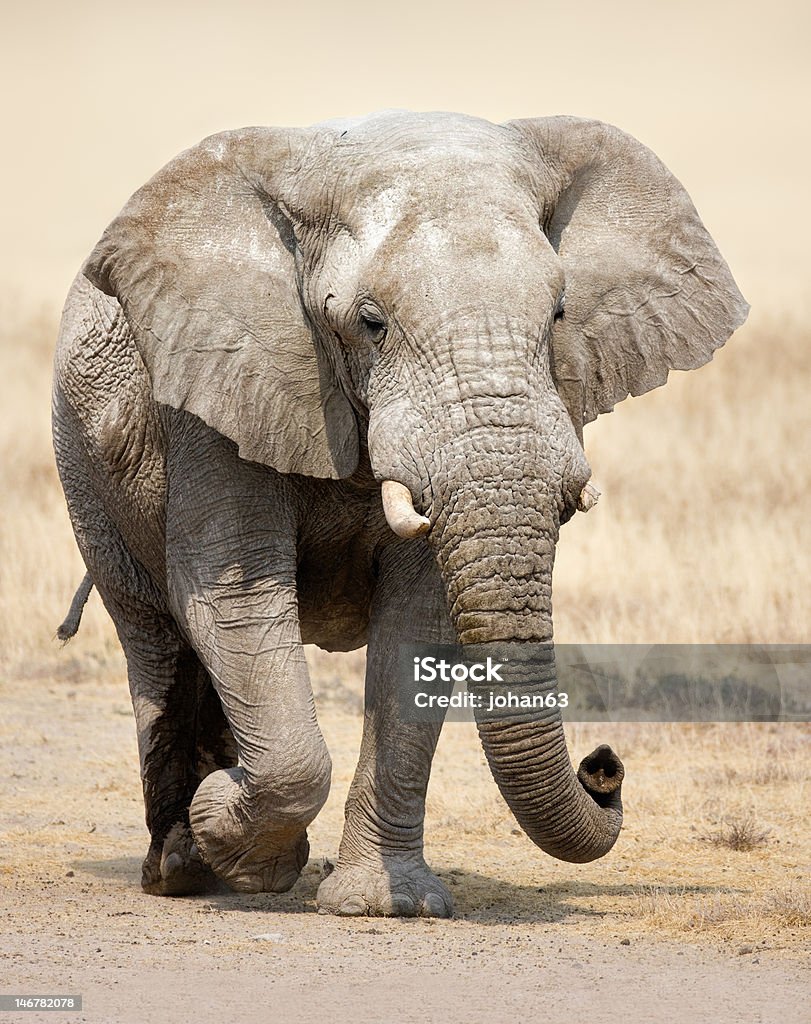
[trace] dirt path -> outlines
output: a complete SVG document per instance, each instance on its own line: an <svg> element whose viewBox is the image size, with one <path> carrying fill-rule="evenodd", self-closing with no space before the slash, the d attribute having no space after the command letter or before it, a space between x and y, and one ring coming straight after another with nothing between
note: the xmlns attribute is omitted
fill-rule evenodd
<svg viewBox="0 0 811 1024"><path fill-rule="evenodd" d="M137 885L146 844L138 782L133 723L122 680L87 679L85 670L68 662L63 680L18 680L2 686L0 774L3 778L0 869L0 994L83 994L84 1008L78 1013L0 1013L0 1020L113 1022L188 1021L404 1022L513 1022L520 1018L565 1024L585 1018L629 1022L702 1022L790 1024L808 1021L811 972L806 964L761 945L728 946L725 952L643 934L621 915L578 906L576 883L518 884L512 865L527 854L521 837L468 836L455 844L440 831L429 858L458 896L458 918L452 921L341 920L316 914L314 899L324 856L335 856L342 806L360 738L355 695L335 680L321 691L321 722L335 762L335 786L328 805L312 830L313 859L293 892L282 896L221 894L191 899L163 900L143 895ZM582 877L581 892L599 891L600 868ZM618 860L602 888L620 891L615 872L628 871ZM461 754L443 771L451 779Z"/></svg>

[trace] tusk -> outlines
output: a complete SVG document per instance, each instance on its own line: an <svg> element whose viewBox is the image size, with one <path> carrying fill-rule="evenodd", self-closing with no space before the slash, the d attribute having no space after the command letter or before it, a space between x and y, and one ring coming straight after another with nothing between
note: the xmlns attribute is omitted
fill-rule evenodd
<svg viewBox="0 0 811 1024"><path fill-rule="evenodd" d="M600 492L593 484L589 482L585 486L581 492L577 503L577 507L579 511L587 512L596 505L600 496Z"/></svg>
<svg viewBox="0 0 811 1024"><path fill-rule="evenodd" d="M417 513L413 506L413 500L410 490L401 483L391 480L385 480L382 484L381 492L384 512L387 522L394 533L403 538L410 539L427 533L430 527L429 519Z"/></svg>

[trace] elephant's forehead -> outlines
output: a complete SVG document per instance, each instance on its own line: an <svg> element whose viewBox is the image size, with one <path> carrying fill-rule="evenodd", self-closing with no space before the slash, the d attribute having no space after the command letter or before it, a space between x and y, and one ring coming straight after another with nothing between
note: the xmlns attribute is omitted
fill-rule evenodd
<svg viewBox="0 0 811 1024"><path fill-rule="evenodd" d="M403 110L389 110L375 113L362 117L329 122L324 125L339 133L339 144L346 147L357 145L380 146L390 149L412 150L444 143L461 143L468 142L481 145L487 140L503 139L508 133L504 126L494 124L486 120L459 113L445 112L414 112Z"/></svg>
<svg viewBox="0 0 811 1024"><path fill-rule="evenodd" d="M505 213L511 206L524 205L531 190L517 187L525 176L521 164L506 147L478 148L450 143L441 143L434 146L381 153L374 160L354 162L344 167L339 166L333 196L333 211L337 208L343 220L360 232L381 230L405 219L426 216L445 222L457 216L487 218L487 211Z"/></svg>
<svg viewBox="0 0 811 1024"><path fill-rule="evenodd" d="M356 183L339 191L338 202L333 205L333 210L361 243L375 247L382 244L396 249L409 243L443 248L452 241L458 245L464 238L475 239L480 250L489 237L496 246L498 239L531 229L535 233L539 216L535 196L531 190L516 187L516 177L509 169L476 157L443 154L434 161L425 161L422 157L390 164L364 176L363 188Z"/></svg>
<svg viewBox="0 0 811 1024"><path fill-rule="evenodd" d="M336 137L329 161L336 174L339 189L351 190L355 197L391 193L399 188L411 196L452 192L456 181L461 189L475 183L481 187L490 179L496 180L500 171L514 174L522 165L515 137L508 129L479 119L453 114L413 114L406 112L396 112L389 114L375 115L341 131Z"/></svg>

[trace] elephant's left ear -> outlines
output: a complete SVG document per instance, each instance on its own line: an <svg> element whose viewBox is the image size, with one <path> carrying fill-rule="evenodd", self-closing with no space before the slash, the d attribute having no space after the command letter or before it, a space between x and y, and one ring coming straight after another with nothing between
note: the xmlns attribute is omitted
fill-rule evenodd
<svg viewBox="0 0 811 1024"><path fill-rule="evenodd" d="M298 182L311 174L322 179L325 155L318 155L326 133L317 130L250 128L214 135L177 157L136 193L106 231L83 268L85 276L99 289L116 298L123 308L152 382L154 399L166 405L191 412L238 445L240 456L286 473L338 478L350 475L356 469L359 447L358 430L352 407L339 382L329 352L309 318L299 293L296 269L298 246L287 203L300 198ZM302 216L314 218L321 195L314 187Z"/></svg>
<svg viewBox="0 0 811 1024"><path fill-rule="evenodd" d="M520 135L538 169L545 231L563 263L566 277L565 317L555 325L552 341L552 367L556 382L577 430L630 395L638 396L666 382L669 370L701 367L745 320L749 307L683 187L650 150L628 135L605 123L566 117L511 121L508 126Z"/></svg>

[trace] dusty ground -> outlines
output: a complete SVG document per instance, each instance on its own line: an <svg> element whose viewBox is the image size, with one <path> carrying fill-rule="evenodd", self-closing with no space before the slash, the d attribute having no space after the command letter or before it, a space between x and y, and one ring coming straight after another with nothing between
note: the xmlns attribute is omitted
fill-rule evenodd
<svg viewBox="0 0 811 1024"><path fill-rule="evenodd" d="M0 859L0 993L82 993L83 1012L42 1014L42 1019L117 1022L244 1019L346 1022L411 1021L512 1021L519 1013L561 1023L600 1013L636 1022L805 1022L811 989L807 831L803 831L808 792L802 774L811 742L808 728L795 726L580 726L571 730L579 754L600 734L616 744L627 764L627 824L613 854L591 866L564 865L545 857L518 833L487 774L471 725L446 725L429 790L428 859L455 894L458 917L452 921L341 920L316 914L314 899L324 859L335 857L344 800L360 741L358 658L313 657L320 718L335 764L333 793L311 831L312 860L293 892L280 896L231 894L172 900L149 897L139 891L140 862L146 848L133 724L120 663L113 656L90 671L68 648L62 654L60 678L39 679L35 670L2 686L1 764L3 841ZM750 814L765 835L749 853L716 845L708 838ZM1 1019L39 1020L30 1012Z"/></svg>

